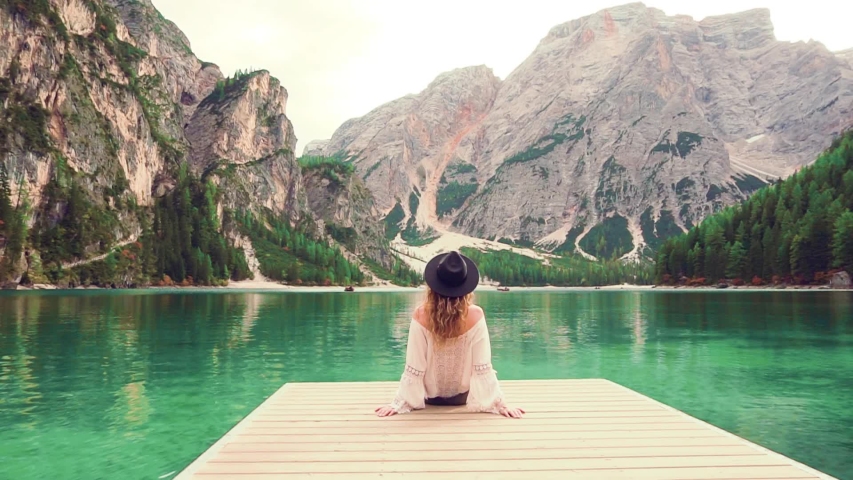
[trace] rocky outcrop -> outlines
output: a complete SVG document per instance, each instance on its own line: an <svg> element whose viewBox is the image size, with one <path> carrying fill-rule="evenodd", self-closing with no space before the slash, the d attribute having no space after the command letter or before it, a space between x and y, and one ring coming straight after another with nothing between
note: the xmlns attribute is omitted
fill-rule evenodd
<svg viewBox="0 0 853 480"><path fill-rule="evenodd" d="M287 214L296 219L306 214L299 168L293 152L297 140L291 123L286 114L287 91L265 70L226 79L215 91L199 104L186 128L186 135L191 147L190 164L195 173L214 179L221 186L226 198L225 207L242 210L261 207L279 214Z"/></svg>
<svg viewBox="0 0 853 480"><path fill-rule="evenodd" d="M283 150L292 155L296 142L292 125L286 115L287 93L277 80L263 70L228 80L219 90L202 101L186 128L186 135L192 147L190 158L193 169L204 170L216 161L224 161L229 164L243 165Z"/></svg>
<svg viewBox="0 0 853 480"><path fill-rule="evenodd" d="M853 68L853 48L845 50L837 52L836 51L836 56L840 58L845 61Z"/></svg>
<svg viewBox="0 0 853 480"><path fill-rule="evenodd" d="M443 74L419 95L404 97L341 125L324 152L350 158L377 197L377 207L388 213L399 200L405 210L410 191L420 195L419 223L491 239L504 239L607 257L650 252L666 237L679 233L714 211L741 200L769 180L785 176L814 159L838 133L853 125L853 70L843 54L833 54L819 43L792 43L776 41L768 10L755 10L696 21L635 3L606 10L554 27L526 60L501 83L482 66Z"/></svg>
<svg viewBox="0 0 853 480"><path fill-rule="evenodd" d="M303 184L307 199L309 209L318 221L320 229L352 253L368 257L383 265L390 265L392 258L390 257L380 212L375 206L374 197L360 177L351 173L336 171L320 167L302 169L303 175Z"/></svg>
<svg viewBox="0 0 853 480"><path fill-rule="evenodd" d="M324 150L328 156L344 151L376 198L378 209L387 212L400 203L407 217L417 218L417 225L424 227L435 224L436 196L443 172L452 163L477 161L470 146L460 146L461 141L475 131L491 109L500 85L499 79L485 66L457 70L440 75L421 94L408 96L380 107L362 118L343 123ZM412 194L420 198L418 212L411 211L409 199Z"/></svg>
<svg viewBox="0 0 853 480"><path fill-rule="evenodd" d="M326 139L327 140L314 140L308 143L303 150L303 156L318 156L323 154L327 145L329 144L330 140Z"/></svg>
<svg viewBox="0 0 853 480"><path fill-rule="evenodd" d="M849 289L853 287L853 282L849 273L845 271L841 271L832 275L830 279L829 284L832 288L843 289Z"/></svg>

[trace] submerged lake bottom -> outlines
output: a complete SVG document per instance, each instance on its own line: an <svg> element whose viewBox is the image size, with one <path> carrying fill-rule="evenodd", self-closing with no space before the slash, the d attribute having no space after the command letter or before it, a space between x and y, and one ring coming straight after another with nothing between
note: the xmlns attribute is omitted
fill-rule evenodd
<svg viewBox="0 0 853 480"><path fill-rule="evenodd" d="M152 479L173 477L285 382L392 381L401 378L411 313L423 297L419 292L250 292L220 291L104 291L0 293L0 479ZM824 291L573 291L488 292L476 293L476 302L485 309L492 343L493 363L500 379L607 378L710 423L839 478L853 478L853 293Z"/></svg>

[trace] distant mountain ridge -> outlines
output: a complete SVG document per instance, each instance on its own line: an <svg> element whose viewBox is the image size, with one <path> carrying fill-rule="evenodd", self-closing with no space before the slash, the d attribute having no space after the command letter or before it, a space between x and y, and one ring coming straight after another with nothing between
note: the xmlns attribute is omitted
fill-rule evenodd
<svg viewBox="0 0 853 480"><path fill-rule="evenodd" d="M666 238L682 232L712 212L742 200L770 180L787 176L816 157L836 135L853 125L853 69L850 51L833 53L817 42L791 43L775 40L769 11L762 9L696 20L686 16L670 16L639 3L610 8L554 27L526 60L502 82L485 66L464 68L441 74L423 92L390 102L361 117L345 122L318 153L348 160L374 193L378 208L387 213L399 205L405 213L401 226L416 224L422 232L448 229L469 235L602 257L650 255Z"/></svg>

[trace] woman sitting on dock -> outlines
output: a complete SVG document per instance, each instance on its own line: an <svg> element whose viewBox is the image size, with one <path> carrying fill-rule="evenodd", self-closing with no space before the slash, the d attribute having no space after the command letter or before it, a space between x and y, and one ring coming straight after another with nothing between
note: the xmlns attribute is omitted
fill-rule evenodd
<svg viewBox="0 0 853 480"><path fill-rule="evenodd" d="M467 405L470 411L494 413L513 418L523 417L524 409L507 407L492 364L490 341L483 310L472 303L472 293L479 283L479 271L472 260L455 251L437 256L427 264L424 275L427 286L427 298L424 304L416 309L410 326L405 367L396 396L391 404L377 408L376 413L382 417L405 413L431 405Z"/></svg>

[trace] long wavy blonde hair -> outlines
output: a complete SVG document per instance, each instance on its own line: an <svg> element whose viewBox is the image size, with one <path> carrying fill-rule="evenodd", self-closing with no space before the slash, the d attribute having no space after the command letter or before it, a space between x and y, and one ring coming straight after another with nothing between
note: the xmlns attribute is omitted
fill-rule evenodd
<svg viewBox="0 0 853 480"><path fill-rule="evenodd" d="M426 300L424 304L424 311L429 329L435 336L438 343L443 343L447 340L460 336L463 332L468 312L469 306L473 304L473 294L470 293L462 297L448 297L438 294L427 286L426 293Z"/></svg>

